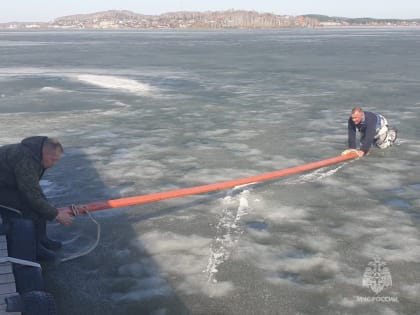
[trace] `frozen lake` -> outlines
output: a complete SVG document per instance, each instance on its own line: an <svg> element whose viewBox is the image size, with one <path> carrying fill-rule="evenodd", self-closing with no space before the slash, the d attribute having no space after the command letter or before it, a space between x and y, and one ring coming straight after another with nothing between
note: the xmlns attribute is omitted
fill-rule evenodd
<svg viewBox="0 0 420 315"><path fill-rule="evenodd" d="M65 147L65 156L54 169L48 170L42 182L46 194L55 205L60 206L119 198L218 182L255 175L333 157L346 148L347 119L353 106L360 105L366 110L380 112L399 130L400 144L384 151L376 150L368 157L273 181L219 192L94 213L101 226L100 243L89 255L62 264L44 267L47 289L54 294L61 315L86 314L118 315L245 314L319 315L336 314L418 314L420 289L420 206L419 141L420 29L356 29L258 31L32 32L0 32L0 144L14 143L30 135L47 135L59 138ZM71 227L65 228L54 223L49 226L52 235L65 241L62 258L86 250L96 241L96 226L85 216L79 216ZM373 278L368 266L381 277L392 276L392 282L375 288L366 286Z"/></svg>

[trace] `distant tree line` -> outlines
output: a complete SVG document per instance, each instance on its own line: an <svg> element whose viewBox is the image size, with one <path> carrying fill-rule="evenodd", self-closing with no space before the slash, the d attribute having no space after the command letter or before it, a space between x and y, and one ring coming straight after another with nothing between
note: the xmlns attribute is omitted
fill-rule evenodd
<svg viewBox="0 0 420 315"><path fill-rule="evenodd" d="M356 18L334 17L313 14L297 16L282 15L278 15L270 13L259 13L255 11L234 10L222 11L191 12L187 11L166 13L159 15L146 15L124 10L112 10L108 11L87 14L82 14L60 17L50 23L40 22L4 23L0 24L0 28L17 29L43 29L47 28L84 29L176 29L180 28L191 29L223 29L227 28L244 29L270 29L283 28L335 26L368 25L409 25L420 26L420 19L405 20L393 19Z"/></svg>
<svg viewBox="0 0 420 315"><path fill-rule="evenodd" d="M302 15L305 17L312 18L317 20L320 22L344 22L357 25L377 23L382 24L399 24L405 22L407 22L420 23L420 18L418 19L377 19L365 17L366 18L356 18L336 17L332 16L334 17L323 15L310 14L306 15Z"/></svg>

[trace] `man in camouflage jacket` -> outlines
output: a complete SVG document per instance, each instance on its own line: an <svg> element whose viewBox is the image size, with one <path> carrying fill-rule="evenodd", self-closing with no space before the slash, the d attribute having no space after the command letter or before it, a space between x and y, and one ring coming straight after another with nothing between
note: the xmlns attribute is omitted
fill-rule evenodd
<svg viewBox="0 0 420 315"><path fill-rule="evenodd" d="M0 206L2 218L6 222L19 216L12 209L19 210L24 218L32 220L34 223L37 236L39 242L46 247L52 249L58 249L61 244L48 239L46 235L46 220L50 221L55 219L60 223L64 225L70 224L73 219L69 214L59 211L48 202L43 192L39 182L46 169L54 166L60 158L63 151L63 147L57 140L43 136L35 136L23 139L20 143L7 145L0 147Z"/></svg>

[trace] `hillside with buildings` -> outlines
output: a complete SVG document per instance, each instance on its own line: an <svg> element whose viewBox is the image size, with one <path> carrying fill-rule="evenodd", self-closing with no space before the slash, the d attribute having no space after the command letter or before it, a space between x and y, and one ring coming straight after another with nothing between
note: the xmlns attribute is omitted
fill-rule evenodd
<svg viewBox="0 0 420 315"><path fill-rule="evenodd" d="M0 28L5 29L263 29L296 28L331 27L350 26L420 26L420 19L407 20L389 19L355 18L333 17L321 15L303 15L299 16L281 15L251 11L234 10L224 11L189 12L180 12L166 13L159 15L146 15L128 11L111 10L111 11L100 12L89 14L82 14L60 17L49 23L43 22L37 22L1 23Z"/></svg>

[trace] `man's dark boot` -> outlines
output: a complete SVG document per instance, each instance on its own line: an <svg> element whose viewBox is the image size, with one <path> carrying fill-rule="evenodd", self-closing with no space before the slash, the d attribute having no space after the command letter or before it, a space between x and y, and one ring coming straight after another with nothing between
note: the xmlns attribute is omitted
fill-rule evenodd
<svg viewBox="0 0 420 315"><path fill-rule="evenodd" d="M62 246L62 242L55 240L50 239L46 236L43 236L40 241L42 246L49 250L55 250L53 251L59 250Z"/></svg>
<svg viewBox="0 0 420 315"><path fill-rule="evenodd" d="M37 237L40 241L40 242L46 249L53 250L58 250L62 247L62 243L59 241L53 240L48 238L46 231L46 220L42 219L39 219L35 221L35 227L37 235Z"/></svg>
<svg viewBox="0 0 420 315"><path fill-rule="evenodd" d="M54 252L46 248L40 244L38 244L37 249L36 257L37 261L43 261L54 262L57 258Z"/></svg>

